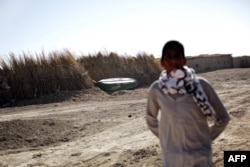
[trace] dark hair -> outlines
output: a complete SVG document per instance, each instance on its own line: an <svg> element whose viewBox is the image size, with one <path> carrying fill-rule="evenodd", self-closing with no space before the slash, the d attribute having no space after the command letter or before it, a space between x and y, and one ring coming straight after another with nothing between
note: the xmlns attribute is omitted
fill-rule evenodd
<svg viewBox="0 0 250 167"><path fill-rule="evenodd" d="M178 41L174 40L171 40L166 43L165 44L162 51L162 60L165 54L167 49L172 49L180 51L183 56L185 57L184 47L183 44Z"/></svg>

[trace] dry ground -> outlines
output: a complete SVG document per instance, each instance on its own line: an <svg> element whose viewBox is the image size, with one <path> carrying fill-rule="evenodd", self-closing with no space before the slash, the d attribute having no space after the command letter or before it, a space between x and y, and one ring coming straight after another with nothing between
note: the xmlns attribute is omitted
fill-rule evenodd
<svg viewBox="0 0 250 167"><path fill-rule="evenodd" d="M120 91L110 93L106 93L96 88L82 92L77 92L67 100L46 104L41 104L2 108L0 110L0 167L99 167L156 167L161 165L161 156L158 140L147 128L145 122L145 108L148 88L139 88L134 90ZM230 69L198 74L207 78L212 84L221 98L230 113L232 119L226 130L213 143L213 158L215 167L223 167L223 150L250 150L250 113L250 69L244 69ZM48 96L36 100L36 102L46 102L54 99ZM59 99L66 99L61 97L62 95L57 95ZM28 104L32 100L22 102Z"/></svg>

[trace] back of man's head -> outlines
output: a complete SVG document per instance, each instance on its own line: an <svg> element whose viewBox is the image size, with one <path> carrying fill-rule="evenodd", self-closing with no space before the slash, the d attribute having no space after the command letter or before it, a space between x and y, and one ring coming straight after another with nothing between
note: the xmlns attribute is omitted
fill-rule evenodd
<svg viewBox="0 0 250 167"><path fill-rule="evenodd" d="M166 43L165 44L162 50L162 58L163 58L167 50L178 50L185 58L185 53L183 44L178 41L174 40L171 40Z"/></svg>

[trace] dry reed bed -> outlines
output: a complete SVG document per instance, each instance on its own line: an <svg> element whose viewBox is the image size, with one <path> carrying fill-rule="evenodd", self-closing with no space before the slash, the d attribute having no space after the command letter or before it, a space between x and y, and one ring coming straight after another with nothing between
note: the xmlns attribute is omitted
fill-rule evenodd
<svg viewBox="0 0 250 167"><path fill-rule="evenodd" d="M81 56L80 58L76 59L72 53L67 50L63 52L53 52L48 55L42 53L34 55L23 54L19 56L12 54L11 53L8 62L1 60L0 75L6 77L11 88L11 92L14 99L25 99L53 93L63 90L78 90L90 88L94 86L92 80L99 80L104 78L117 77L131 77L137 79L141 85L148 84L154 81L159 76L160 68L154 61L154 56L143 54L132 57L119 56L115 53L105 54L98 53L97 55Z"/></svg>
<svg viewBox="0 0 250 167"><path fill-rule="evenodd" d="M79 62L84 65L84 66L88 71L89 75L93 80L97 81L101 79L107 78L120 77L128 77L137 79L140 85L146 85L151 83L158 78L158 76L161 70L159 65L155 63L155 58L151 55L142 54L138 54L136 57L128 56L120 56L115 53L110 52L112 53L108 54L106 54L98 53L97 55L93 56L84 56L79 59Z"/></svg>
<svg viewBox="0 0 250 167"><path fill-rule="evenodd" d="M36 55L36 59L30 55L24 54L18 58L13 54L10 55L10 58L8 64L4 61L1 62L2 71L3 75L7 78L9 84L14 98L17 99L32 98L36 96L53 93L62 90L76 90L80 89L89 88L93 86L90 78L86 75L84 67L79 65L74 57L70 52L66 51L61 53L57 52L53 52L47 56L43 53Z"/></svg>

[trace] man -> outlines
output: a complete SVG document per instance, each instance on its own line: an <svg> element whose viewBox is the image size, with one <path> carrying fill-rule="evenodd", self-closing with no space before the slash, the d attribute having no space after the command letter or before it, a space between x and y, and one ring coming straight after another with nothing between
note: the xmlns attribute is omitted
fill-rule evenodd
<svg viewBox="0 0 250 167"><path fill-rule="evenodd" d="M169 41L164 46L162 52L161 64L165 69L161 74L159 79L152 84L150 88L147 102L146 121L150 130L159 138L162 152L163 167L181 167L185 166L190 167L212 167L212 150L211 146L212 140L216 139L222 132L224 130L230 119L229 115L215 91L207 80L201 77L196 76L194 70L185 66L186 62L183 45L177 41ZM214 124L209 128L207 118L213 120Z"/></svg>

